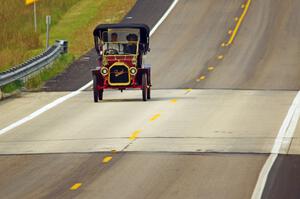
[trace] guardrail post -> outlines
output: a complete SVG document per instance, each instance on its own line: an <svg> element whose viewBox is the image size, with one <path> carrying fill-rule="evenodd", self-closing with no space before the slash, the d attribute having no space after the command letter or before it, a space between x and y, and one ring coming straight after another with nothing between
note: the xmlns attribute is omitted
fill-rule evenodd
<svg viewBox="0 0 300 199"><path fill-rule="evenodd" d="M68 41L66 40L56 40L56 41L62 48L62 53L61 54L69 53L68 52Z"/></svg>
<svg viewBox="0 0 300 199"><path fill-rule="evenodd" d="M49 47L49 43L50 31L51 17L52 16L46 16L46 26L47 24L46 31L47 29L46 34L46 49L50 48Z"/></svg>

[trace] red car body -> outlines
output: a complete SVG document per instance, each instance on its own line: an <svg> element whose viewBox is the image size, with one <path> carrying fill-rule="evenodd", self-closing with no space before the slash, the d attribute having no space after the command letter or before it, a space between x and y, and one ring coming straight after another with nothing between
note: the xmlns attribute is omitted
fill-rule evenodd
<svg viewBox="0 0 300 199"><path fill-rule="evenodd" d="M103 91L107 89L118 89L122 91L128 89L133 88L142 90L142 99L145 101L150 98L151 78L151 69L144 64L143 63L143 57L149 50L149 36L150 30L148 26L143 24L105 24L97 26L94 32L95 48L99 56L98 65L93 71L92 69L93 83L94 101L97 102L103 99ZM111 40L114 34L116 37L118 34L124 37L122 41L109 41L108 37L111 33ZM108 47L109 45L119 49L117 50L111 47ZM124 40L126 35L128 41ZM132 52L127 52L131 49Z"/></svg>

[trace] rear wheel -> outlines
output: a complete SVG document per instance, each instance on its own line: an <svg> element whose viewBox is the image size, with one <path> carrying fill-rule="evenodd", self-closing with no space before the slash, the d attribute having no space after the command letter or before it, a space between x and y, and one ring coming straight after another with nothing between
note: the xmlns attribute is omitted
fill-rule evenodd
<svg viewBox="0 0 300 199"><path fill-rule="evenodd" d="M147 101L148 88L147 83L147 74L145 73L143 74L142 75L142 95L143 101Z"/></svg>
<svg viewBox="0 0 300 199"><path fill-rule="evenodd" d="M99 91L97 89L97 79L96 75L93 75L93 91L94 101L95 103L98 102L99 98L100 98ZM101 97L102 99L102 96Z"/></svg>

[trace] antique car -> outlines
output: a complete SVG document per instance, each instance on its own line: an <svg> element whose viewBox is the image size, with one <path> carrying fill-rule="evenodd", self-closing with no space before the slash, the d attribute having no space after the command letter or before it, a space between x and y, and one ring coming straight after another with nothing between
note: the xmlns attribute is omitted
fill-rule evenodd
<svg viewBox="0 0 300 199"><path fill-rule="evenodd" d="M93 32L94 38L95 48L99 57L98 62L98 66L92 70L94 102L97 102L103 99L103 91L107 89L117 89L121 91L128 89L142 89L142 99L145 101L150 98L151 80L151 67L148 65L143 63L143 56L147 54L150 51L149 46L149 38L150 30L148 26L144 24L102 24L97 26Z"/></svg>

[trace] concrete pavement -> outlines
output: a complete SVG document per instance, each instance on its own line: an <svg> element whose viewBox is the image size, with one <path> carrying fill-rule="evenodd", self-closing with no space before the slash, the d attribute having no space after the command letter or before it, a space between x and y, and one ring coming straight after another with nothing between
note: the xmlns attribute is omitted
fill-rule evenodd
<svg viewBox="0 0 300 199"><path fill-rule="evenodd" d="M194 154L172 153L116 153L110 163L106 164L101 163L102 158L108 153L70 154L55 154L33 155L11 156L0 156L0 188L0 194L6 198L57 198L61 199L76 198L130 198L134 199L147 198L172 198L176 199L185 198L226 198L230 199L249 198L256 181L257 175L266 157L265 155L247 155L235 154L231 155L221 154ZM71 191L70 188L76 183L81 183L81 185L77 190Z"/></svg>
<svg viewBox="0 0 300 199"><path fill-rule="evenodd" d="M264 0L254 1L233 45L224 51L220 51L222 42L228 37L228 28L234 25L234 18L241 13L241 0L204 0L200 1L180 0L177 5L151 39L152 52L146 60L153 65L153 81L155 88L152 100L146 103L141 101L141 91L133 91L121 93L112 91L105 92L103 103L93 104L91 91L83 92L32 120L0 136L0 183L0 194L12 198L96 198L100 197L107 198L250 198L260 172L272 147L278 131L293 100L299 88L298 79L298 40L296 34L298 30L298 4L297 0L279 1ZM1 128L21 118L32 110L48 103L53 98L64 93L41 94L36 93L27 98L9 101L2 103L0 120ZM294 165L296 161L287 160L281 170L277 170L276 166L283 159L278 159L270 175L264 194L266 199L285 182L284 192L292 192L296 198L300 194L287 183L294 184L297 180L281 181L287 169ZM298 139L299 127L297 127L295 137L284 149L290 148L290 153L298 153ZM216 63L213 70L202 81L196 81L211 63ZM220 52L224 52L223 58L215 62ZM199 90L190 88L217 88L212 90ZM296 167L289 175L299 172ZM38 102L30 104L33 97ZM77 190L69 190L74 184ZM27 155L4 155L6 154L29 154ZM25 104L20 109L17 104Z"/></svg>
<svg viewBox="0 0 300 199"><path fill-rule="evenodd" d="M0 154L49 153L76 152L94 152L115 150L122 151L126 146L126 151L153 151L186 152L202 152L267 153L271 150L275 138L294 96L296 92L264 91L192 90L154 90L152 100L146 103L141 101L141 91L131 91L125 92L121 95L116 91L105 92L105 102L96 104L91 102L91 91L84 92L25 124L12 130L8 133L0 136ZM133 144L129 138L135 131L139 131L137 140ZM150 119L154 117L154 122ZM3 117L2 121L7 119Z"/></svg>

